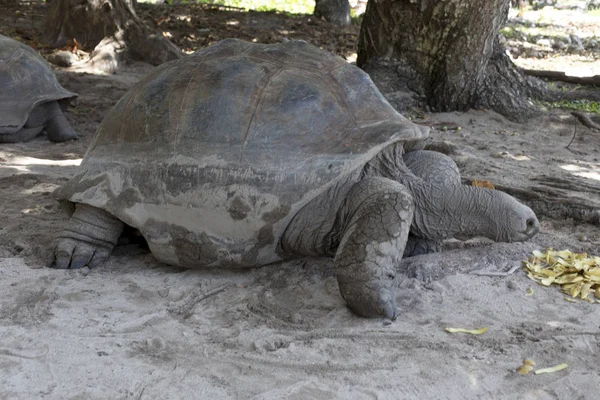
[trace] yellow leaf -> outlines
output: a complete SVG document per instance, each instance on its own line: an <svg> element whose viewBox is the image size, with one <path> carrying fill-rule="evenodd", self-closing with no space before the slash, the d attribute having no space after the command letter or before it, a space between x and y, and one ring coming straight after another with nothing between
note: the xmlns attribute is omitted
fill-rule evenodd
<svg viewBox="0 0 600 400"><path fill-rule="evenodd" d="M533 296L534 292L532 288L528 287L526 290L526 296Z"/></svg>
<svg viewBox="0 0 600 400"><path fill-rule="evenodd" d="M556 279L552 276L549 277L541 280L540 279L540 283L545 286L550 286L554 281Z"/></svg>
<svg viewBox="0 0 600 400"><path fill-rule="evenodd" d="M516 369L517 372L522 375L526 375L533 370L533 367L529 365L522 365Z"/></svg>
<svg viewBox="0 0 600 400"><path fill-rule="evenodd" d="M592 267L585 271L585 275L591 277L600 277L600 268L598 267Z"/></svg>
<svg viewBox="0 0 600 400"><path fill-rule="evenodd" d="M583 285L582 283L580 283L573 285L574 286L570 289L569 294L570 294L572 298L576 298L580 293Z"/></svg>
<svg viewBox="0 0 600 400"><path fill-rule="evenodd" d="M553 253L556 256L560 257L564 259L568 259L572 258L573 254L571 251L567 250L563 250L561 251L557 251Z"/></svg>
<svg viewBox="0 0 600 400"><path fill-rule="evenodd" d="M600 282L600 276L592 275L585 273L584 276L589 280L595 282Z"/></svg>
<svg viewBox="0 0 600 400"><path fill-rule="evenodd" d="M490 182L485 180L478 180L474 179L472 182L472 186L477 187L481 187L491 189L495 189L494 185Z"/></svg>
<svg viewBox="0 0 600 400"><path fill-rule="evenodd" d="M558 263L564 266L570 267L568 266L572 265L567 261L566 262L563 258L559 258L555 261Z"/></svg>
<svg viewBox="0 0 600 400"><path fill-rule="evenodd" d="M567 302L578 303L578 301L570 297L564 297L564 300L569 301Z"/></svg>
<svg viewBox="0 0 600 400"><path fill-rule="evenodd" d="M534 361L530 359L524 359L522 365L515 370L521 375L525 375L532 371L535 365Z"/></svg>
<svg viewBox="0 0 600 400"><path fill-rule="evenodd" d="M540 369L534 371L534 375L535 374L553 373L564 369L568 367L568 364L566 363L562 363L564 364L560 364L553 367Z"/></svg>
<svg viewBox="0 0 600 400"><path fill-rule="evenodd" d="M556 278L554 281L559 284L572 283L579 282L583 280L584 278L583 276L576 274L566 274L568 275L563 275Z"/></svg>
<svg viewBox="0 0 600 400"><path fill-rule="evenodd" d="M540 258L540 259L545 258L545 254L541 252L538 250L534 250L532 253L535 257Z"/></svg>
<svg viewBox="0 0 600 400"><path fill-rule="evenodd" d="M485 327L477 329L454 328L447 327L445 330L451 333L467 333L475 335L483 334L487 331L487 327Z"/></svg>
<svg viewBox="0 0 600 400"><path fill-rule="evenodd" d="M586 299L587 298L591 291L592 283L583 283L581 287L581 291L580 296L582 299Z"/></svg>
<svg viewBox="0 0 600 400"><path fill-rule="evenodd" d="M554 271L549 269L541 269L540 271L536 271L537 274L542 275L548 277L556 277L557 275L558 274Z"/></svg>

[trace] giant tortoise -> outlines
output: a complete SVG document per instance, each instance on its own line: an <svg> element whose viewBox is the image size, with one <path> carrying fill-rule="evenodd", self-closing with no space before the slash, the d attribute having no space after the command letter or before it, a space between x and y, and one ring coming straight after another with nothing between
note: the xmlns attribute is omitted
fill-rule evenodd
<svg viewBox="0 0 600 400"><path fill-rule="evenodd" d="M504 192L458 184L455 170L450 172L452 183L435 178L446 173L441 169L457 167L445 155L420 150L429 128L414 124L394 110L363 71L340 58L301 41L264 45L229 39L156 68L124 96L103 120L75 177L56 192L57 198L75 207L66 228L58 236L51 266L58 268L96 267L109 257L126 223L140 231L157 260L182 267L255 267L294 257L313 256L334 257L334 267L342 297L358 315L396 317L397 311L393 281L410 233L412 240L438 241L444 238L482 236L504 242L528 240L539 231L539 224L532 210ZM404 164L404 154L410 155L410 163Z"/></svg>
<svg viewBox="0 0 600 400"><path fill-rule="evenodd" d="M77 95L66 90L59 84L50 67L40 55L30 47L0 34L0 142L21 142L31 140L45 129L50 140L56 142L77 139L77 135L68 122L61 109Z"/></svg>

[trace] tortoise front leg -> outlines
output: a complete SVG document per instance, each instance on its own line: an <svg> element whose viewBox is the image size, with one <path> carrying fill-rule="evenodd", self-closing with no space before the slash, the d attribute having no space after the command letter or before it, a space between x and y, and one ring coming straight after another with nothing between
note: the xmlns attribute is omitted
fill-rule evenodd
<svg viewBox="0 0 600 400"><path fill-rule="evenodd" d="M343 235L334 260L334 266L341 294L351 309L357 314L367 317L383 316L394 319L397 314L396 298L393 283L396 274L395 267L402 257L413 218L414 206L411 194L405 187L396 181L379 177L369 177L358 182L350 191L338 214L342 222Z"/></svg>
<svg viewBox="0 0 600 400"><path fill-rule="evenodd" d="M120 236L124 226L123 222L115 218L104 210L84 204L77 204L76 209L66 227L58 236L52 260L49 267L60 269L78 269L86 266L93 268L103 263L110 255Z"/></svg>

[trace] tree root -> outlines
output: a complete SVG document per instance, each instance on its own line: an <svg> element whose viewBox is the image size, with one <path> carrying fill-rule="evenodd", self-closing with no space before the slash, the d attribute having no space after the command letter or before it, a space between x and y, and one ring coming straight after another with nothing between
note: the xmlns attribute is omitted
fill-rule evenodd
<svg viewBox="0 0 600 400"><path fill-rule="evenodd" d="M533 209L537 215L557 219L564 219L571 218L579 222L600 225L600 186L595 181L575 176L564 178L553 176L540 175L532 178L532 184L527 187L514 187L495 184L496 188L517 198ZM471 184L473 179L469 177L463 177L462 182L466 184ZM581 195L582 192L587 195Z"/></svg>
<svg viewBox="0 0 600 400"><path fill-rule="evenodd" d="M590 117L584 113L576 111L570 113L576 117L579 122L585 126L596 132L600 132L600 125L599 125L592 121Z"/></svg>
<svg viewBox="0 0 600 400"><path fill-rule="evenodd" d="M523 72L528 75L551 80L555 80L570 83L582 85L600 85L600 75L597 75L585 77L581 77L566 75L566 73L561 71L531 70L533 69L522 69Z"/></svg>
<svg viewBox="0 0 600 400"><path fill-rule="evenodd" d="M45 30L43 38L44 42L55 47L63 46L67 41L74 39L86 49L92 51L89 62L97 69L111 73L116 72L121 62L129 58L144 61L154 65L158 65L167 61L179 58L183 55L180 49L159 33L148 27L144 23L136 14L132 4L132 0L82 0L77 3L73 3L69 0L54 0L49 7Z"/></svg>
<svg viewBox="0 0 600 400"><path fill-rule="evenodd" d="M494 43L494 49L486 70L486 75L481 85L480 94L475 107L492 109L515 121L523 121L540 113L538 107L529 99L547 96L547 88L543 82L534 78L529 78L513 63L505 52L497 37Z"/></svg>

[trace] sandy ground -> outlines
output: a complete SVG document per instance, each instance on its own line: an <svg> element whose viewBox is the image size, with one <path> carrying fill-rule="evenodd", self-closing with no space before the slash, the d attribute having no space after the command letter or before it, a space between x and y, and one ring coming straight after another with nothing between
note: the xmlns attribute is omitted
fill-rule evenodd
<svg viewBox="0 0 600 400"><path fill-rule="evenodd" d="M449 241L444 252L405 260L397 268L404 273L397 279L400 316L395 322L357 318L346 307L338 291L330 259L301 259L246 271L188 270L161 265L139 245L119 245L108 263L94 270L67 272L45 268L53 234L62 228L67 218L50 193L72 176L103 115L151 66L133 63L118 75L106 76L61 70L56 72L64 87L81 95L67 116L83 139L55 145L42 136L28 143L0 145L0 399L211 399L414 399L592 399L600 389L600 304L566 302L556 287L542 287L528 279L520 268L507 276L485 276L478 273L510 271L534 250L550 247L600 254L600 232L597 225L566 217L569 206L555 206L553 195L589 206L590 213L600 208L600 134L578 124L568 112L553 112L523 124L515 124L490 111L476 110L465 113L427 114L419 121L440 129L433 130L430 145L453 156L466 179L485 179L519 193L537 193L543 199L531 205L538 208L543 231L527 244L497 244L482 240ZM568 362L567 369L550 374L521 376L514 371L526 357L534 360L538 369ZM483 335L449 334L445 327L488 328ZM432 281L412 278L437 268L447 274ZM459 126L461 130L441 128Z"/></svg>

